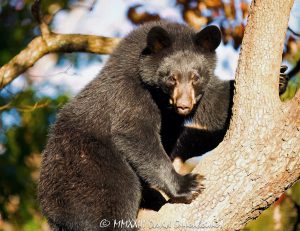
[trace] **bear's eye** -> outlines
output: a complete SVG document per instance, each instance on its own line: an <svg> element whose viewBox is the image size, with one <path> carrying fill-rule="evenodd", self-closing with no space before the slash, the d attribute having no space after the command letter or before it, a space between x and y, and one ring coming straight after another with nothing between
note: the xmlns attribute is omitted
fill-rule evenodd
<svg viewBox="0 0 300 231"><path fill-rule="evenodd" d="M200 80L200 76L199 75L195 73L194 75L193 73L192 80L194 83L195 83L199 81Z"/></svg>
<svg viewBox="0 0 300 231"><path fill-rule="evenodd" d="M171 74L172 75L168 76L167 80L170 85L176 85L177 80L175 75Z"/></svg>

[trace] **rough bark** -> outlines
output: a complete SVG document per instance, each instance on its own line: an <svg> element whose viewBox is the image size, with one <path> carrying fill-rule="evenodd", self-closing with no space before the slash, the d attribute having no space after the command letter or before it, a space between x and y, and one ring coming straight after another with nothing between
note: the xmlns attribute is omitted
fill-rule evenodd
<svg viewBox="0 0 300 231"><path fill-rule="evenodd" d="M253 0L242 46L236 77L236 93L234 99L233 115L229 129L223 142L211 153L203 158L194 170L206 177L205 183L206 189L194 202L188 205L180 204L168 204L162 207L159 212L142 213L139 220L144 230L149 230L155 227L163 227L163 230L219 230L239 230L251 219L256 218L262 211L268 207L288 188L300 177L300 96L299 92L293 100L287 103L282 103L278 96L278 80L284 37L293 0Z"/></svg>

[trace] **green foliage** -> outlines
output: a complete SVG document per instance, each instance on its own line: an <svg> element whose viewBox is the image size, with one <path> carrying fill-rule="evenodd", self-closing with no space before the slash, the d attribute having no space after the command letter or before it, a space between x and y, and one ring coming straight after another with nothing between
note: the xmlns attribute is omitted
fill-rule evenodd
<svg viewBox="0 0 300 231"><path fill-rule="evenodd" d="M7 220L15 226L17 230L40 230L36 227L40 224L36 218L40 218L36 195L36 185L39 173L40 159L40 154L46 142L49 124L54 121L58 108L68 101L68 96L62 95L54 98L44 97L37 97L33 90L28 89L13 99L9 97L0 97L0 103L6 102L11 104L6 111L2 112L1 123L5 129L3 133L5 135L0 137L0 140L3 145L0 157L0 213L3 219ZM12 122L6 119L11 116L17 120Z"/></svg>
<svg viewBox="0 0 300 231"><path fill-rule="evenodd" d="M275 231L273 230L280 231L300 231L300 216L299 212L300 206L300 180L296 184L283 195L282 195L280 199L268 209L263 212L256 220L249 222L243 231Z"/></svg>
<svg viewBox="0 0 300 231"><path fill-rule="evenodd" d="M286 101L292 99L295 95L300 87L300 75L297 75L295 76L289 80L287 88L285 92L280 97L282 101Z"/></svg>

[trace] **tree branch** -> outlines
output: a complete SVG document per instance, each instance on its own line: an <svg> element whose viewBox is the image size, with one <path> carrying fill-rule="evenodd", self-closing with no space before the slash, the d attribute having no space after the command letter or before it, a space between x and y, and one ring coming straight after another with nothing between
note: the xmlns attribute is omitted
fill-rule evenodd
<svg viewBox="0 0 300 231"><path fill-rule="evenodd" d="M294 35L298 37L300 37L300 34L296 32L292 29L289 27L288 26L288 30Z"/></svg>
<svg viewBox="0 0 300 231"><path fill-rule="evenodd" d="M45 36L46 35L37 37L30 42L27 47L18 54L11 60L6 64L0 68L0 90L4 88L8 84L29 68L35 64L40 58L49 53L60 52L86 52L98 54L110 54L118 43L120 39L116 38L111 38L99 36L90 35L70 34L67 35L51 33L49 35Z"/></svg>
<svg viewBox="0 0 300 231"><path fill-rule="evenodd" d="M38 23L39 23L42 36L50 34L51 32L48 25L45 23L42 17L40 7L41 0L35 0L31 8L31 10L32 14Z"/></svg>
<svg viewBox="0 0 300 231"><path fill-rule="evenodd" d="M98 54L110 54L113 50L120 40L119 38L111 38L107 37L90 35L70 34L59 34L51 32L47 24L43 20L40 11L40 0L36 0L32 7L32 13L39 24L42 35L35 38L31 41L25 49L24 49L11 60L6 64L0 68L0 90L2 89L21 74L29 68L35 64L40 58L49 53L60 52L86 52Z"/></svg>

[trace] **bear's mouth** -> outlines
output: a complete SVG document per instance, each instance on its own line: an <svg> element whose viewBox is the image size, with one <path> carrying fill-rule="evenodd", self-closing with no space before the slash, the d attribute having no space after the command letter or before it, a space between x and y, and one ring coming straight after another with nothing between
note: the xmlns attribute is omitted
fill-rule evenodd
<svg viewBox="0 0 300 231"><path fill-rule="evenodd" d="M191 113L191 112L193 108L193 106L191 107L187 107L177 106L176 109L177 113L182 116L186 116Z"/></svg>

